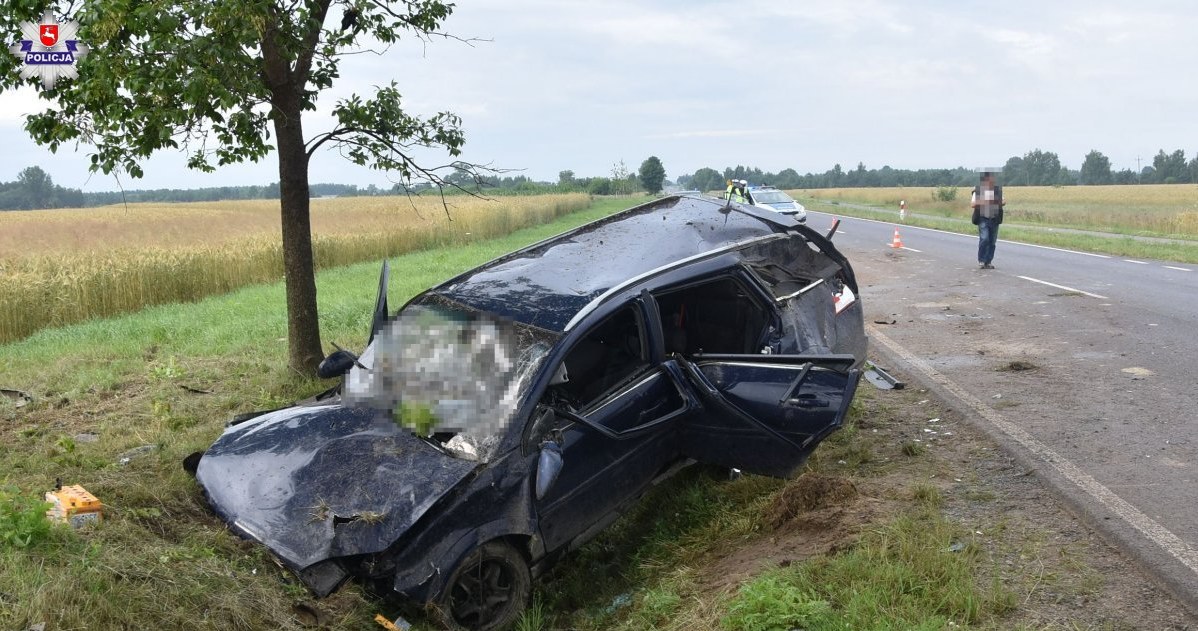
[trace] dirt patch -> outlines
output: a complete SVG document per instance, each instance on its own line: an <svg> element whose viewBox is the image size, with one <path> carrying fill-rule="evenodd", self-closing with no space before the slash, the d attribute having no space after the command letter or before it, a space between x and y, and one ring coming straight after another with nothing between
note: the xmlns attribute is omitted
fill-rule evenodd
<svg viewBox="0 0 1198 631"><path fill-rule="evenodd" d="M996 370L1003 372L1017 372L1035 370L1039 368L1035 363L1019 360L1009 362L998 367Z"/></svg>
<svg viewBox="0 0 1198 631"><path fill-rule="evenodd" d="M851 480L808 472L777 494L765 514L765 522L775 530L779 530L801 514L808 513L833 505L844 505L858 494L857 489Z"/></svg>
<svg viewBox="0 0 1198 631"><path fill-rule="evenodd" d="M710 595L731 592L760 572L775 567L782 567L816 557L832 554L853 544L864 528L896 510L884 500L859 491L857 485L847 478L807 474L779 492L778 497L789 496L791 501L776 499L767 513L782 519L772 534L744 545L731 548L704 568L699 583L699 592ZM816 499L818 505L787 517L796 496ZM817 486L824 493L816 498L810 489L801 494L793 488ZM819 479L814 484L807 478Z"/></svg>

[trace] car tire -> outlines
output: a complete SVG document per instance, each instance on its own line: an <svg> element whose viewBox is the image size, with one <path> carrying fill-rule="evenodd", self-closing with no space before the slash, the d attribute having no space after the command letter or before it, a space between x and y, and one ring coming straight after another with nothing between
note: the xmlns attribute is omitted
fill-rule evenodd
<svg viewBox="0 0 1198 631"><path fill-rule="evenodd" d="M517 550L505 542L494 541L477 548L464 558L454 570L437 602L437 615L441 623L450 629L466 629L472 631L488 631L505 629L514 624L527 606L531 592L531 577L527 562Z"/></svg>

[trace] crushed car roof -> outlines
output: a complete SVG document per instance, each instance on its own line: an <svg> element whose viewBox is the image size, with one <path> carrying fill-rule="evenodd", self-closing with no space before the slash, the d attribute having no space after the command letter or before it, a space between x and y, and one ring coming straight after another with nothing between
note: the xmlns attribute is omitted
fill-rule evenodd
<svg viewBox="0 0 1198 631"><path fill-rule="evenodd" d="M789 218L712 198L673 195L607 217L502 257L452 279L427 292L484 311L552 331L567 331L577 316L593 302L632 280L686 261L728 250L787 231L801 230L810 240L812 233Z"/></svg>

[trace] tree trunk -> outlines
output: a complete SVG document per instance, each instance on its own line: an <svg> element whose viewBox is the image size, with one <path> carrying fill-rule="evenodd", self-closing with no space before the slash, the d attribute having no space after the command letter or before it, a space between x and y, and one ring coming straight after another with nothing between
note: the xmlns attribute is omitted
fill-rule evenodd
<svg viewBox="0 0 1198 631"><path fill-rule="evenodd" d="M324 356L321 348L311 234L308 162L303 137L299 99L295 98L286 103L275 103L273 115L279 163L282 239L288 319L289 365L304 375L314 376L316 368Z"/></svg>

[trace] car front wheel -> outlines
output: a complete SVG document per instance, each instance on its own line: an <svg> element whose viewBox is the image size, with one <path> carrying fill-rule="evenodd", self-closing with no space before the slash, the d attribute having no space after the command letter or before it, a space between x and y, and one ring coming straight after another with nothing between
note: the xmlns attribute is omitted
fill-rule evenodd
<svg viewBox="0 0 1198 631"><path fill-rule="evenodd" d="M463 560L453 572L439 602L440 618L449 628L482 631L505 629L514 623L526 607L531 591L531 577L527 563L518 551L505 542L490 542L476 549Z"/></svg>

